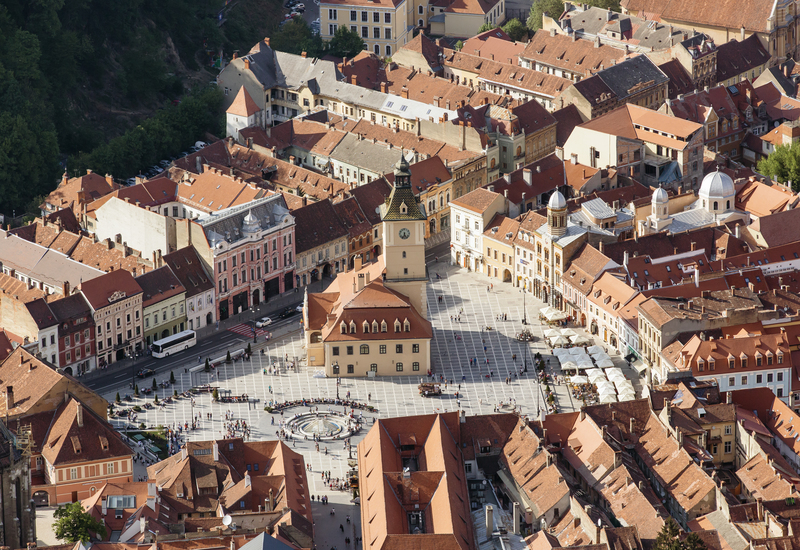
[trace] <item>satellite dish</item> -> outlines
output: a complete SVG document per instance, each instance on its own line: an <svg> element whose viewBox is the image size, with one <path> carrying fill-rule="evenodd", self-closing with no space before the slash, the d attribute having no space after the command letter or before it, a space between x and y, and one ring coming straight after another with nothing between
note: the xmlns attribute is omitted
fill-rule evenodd
<svg viewBox="0 0 800 550"><path fill-rule="evenodd" d="M231 525L232 521L232 517L231 516L226 514L223 518L222 521L223 525L227 526Z"/></svg>

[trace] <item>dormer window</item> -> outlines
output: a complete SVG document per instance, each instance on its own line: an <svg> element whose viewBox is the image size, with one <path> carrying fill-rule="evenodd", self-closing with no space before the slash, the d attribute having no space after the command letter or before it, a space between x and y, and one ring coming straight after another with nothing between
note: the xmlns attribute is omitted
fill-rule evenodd
<svg viewBox="0 0 800 550"><path fill-rule="evenodd" d="M401 325L398 319L394 323L394 331L395 333L399 333L401 330Z"/></svg>
<svg viewBox="0 0 800 550"><path fill-rule="evenodd" d="M372 331L373 333L377 333L379 330L377 321L373 320L372 325Z"/></svg>
<svg viewBox="0 0 800 550"><path fill-rule="evenodd" d="M705 361L701 358L699 358L697 362L698 370L699 372L703 372L705 369Z"/></svg>
<svg viewBox="0 0 800 550"><path fill-rule="evenodd" d="M345 322L343 320L340 324L340 333L343 334L347 334L347 326Z"/></svg>
<svg viewBox="0 0 800 550"><path fill-rule="evenodd" d="M779 350L777 354L777 362L778 364L782 364L783 362L784 356L783 352Z"/></svg>
<svg viewBox="0 0 800 550"><path fill-rule="evenodd" d="M356 325L354 321L351 321L350 324L350 332L351 334L355 334L356 332Z"/></svg>
<svg viewBox="0 0 800 550"><path fill-rule="evenodd" d="M386 331L387 333L388 327L387 322L384 320L382 320L381 325L381 332L385 333Z"/></svg>
<svg viewBox="0 0 800 550"><path fill-rule="evenodd" d="M407 214L408 209L404 201L400 206L400 213L403 214Z"/></svg>
<svg viewBox="0 0 800 550"><path fill-rule="evenodd" d="M368 322L366 321L365 320L362 324L362 329L364 333L369 333L370 331L370 326Z"/></svg>
<svg viewBox="0 0 800 550"><path fill-rule="evenodd" d="M748 360L748 359L747 355L743 353L743 354L740 355L741 368L747 368Z"/></svg>
<svg viewBox="0 0 800 550"><path fill-rule="evenodd" d="M710 370L712 371L715 370L715 360L713 357L709 357L708 359L709 369Z"/></svg>
<svg viewBox="0 0 800 550"><path fill-rule="evenodd" d="M410 323L407 318L404 321L404 332L410 332Z"/></svg>
<svg viewBox="0 0 800 550"><path fill-rule="evenodd" d="M734 369L735 367L735 359L733 356L729 356L728 360L729 362L729 367L730 369Z"/></svg>

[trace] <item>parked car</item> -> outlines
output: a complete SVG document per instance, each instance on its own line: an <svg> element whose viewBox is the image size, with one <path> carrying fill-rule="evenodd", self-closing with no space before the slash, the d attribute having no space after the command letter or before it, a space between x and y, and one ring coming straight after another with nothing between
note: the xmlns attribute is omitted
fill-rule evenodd
<svg viewBox="0 0 800 550"><path fill-rule="evenodd" d="M285 319L293 316L297 314L299 312L295 309L297 308L287 307L279 314L279 318L281 319Z"/></svg>
<svg viewBox="0 0 800 550"><path fill-rule="evenodd" d="M159 166L165 169L169 167L171 163L169 160L164 159L159 162Z"/></svg>
<svg viewBox="0 0 800 550"><path fill-rule="evenodd" d="M140 378L144 378L155 375L155 371L152 369L143 369L138 372L137 376Z"/></svg>
<svg viewBox="0 0 800 550"><path fill-rule="evenodd" d="M273 323L270 317L263 317L256 322L256 328L260 328L268 326Z"/></svg>
<svg viewBox="0 0 800 550"><path fill-rule="evenodd" d="M196 147L200 149L201 149L207 146L208 145L206 142L202 141L196 141L194 145Z"/></svg>
<svg viewBox="0 0 800 550"><path fill-rule="evenodd" d="M295 308L298 313L302 313L303 311L303 304L300 304Z"/></svg>

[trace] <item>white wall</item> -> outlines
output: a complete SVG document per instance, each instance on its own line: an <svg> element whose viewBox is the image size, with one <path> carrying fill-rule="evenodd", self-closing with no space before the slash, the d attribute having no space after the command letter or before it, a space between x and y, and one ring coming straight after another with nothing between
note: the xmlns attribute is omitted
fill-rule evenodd
<svg viewBox="0 0 800 550"><path fill-rule="evenodd" d="M114 241L117 234L121 235L123 240L130 248L140 251L143 257L150 258L155 250L160 250L165 256L176 245L174 220L157 213L119 199L115 197L96 210L97 225L96 232L98 240L109 238Z"/></svg>
<svg viewBox="0 0 800 550"><path fill-rule="evenodd" d="M782 368L768 369L753 371L743 371L729 370L726 364L721 364L722 372L718 369L711 375L696 375L697 380L709 380L716 379L720 392L743 389L769 387L777 397L777 389L782 388L782 395L778 396L787 404L791 388L792 367L785 365L775 365ZM742 376L747 376L747 384L742 383ZM731 385L729 380L733 376L735 384ZM762 378L760 383L758 379L759 374ZM772 375L771 382L768 376ZM778 380L779 376L783 379Z"/></svg>

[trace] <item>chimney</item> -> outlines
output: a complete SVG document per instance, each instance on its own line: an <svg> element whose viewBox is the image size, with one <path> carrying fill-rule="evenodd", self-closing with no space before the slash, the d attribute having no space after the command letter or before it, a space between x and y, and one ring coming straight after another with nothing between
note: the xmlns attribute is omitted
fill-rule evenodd
<svg viewBox="0 0 800 550"><path fill-rule="evenodd" d="M783 69L784 76L788 78L789 76L789 69L788 64L784 64Z"/></svg>
<svg viewBox="0 0 800 550"><path fill-rule="evenodd" d="M183 460L187 458L188 456L188 452L185 444L181 449L181 460Z"/></svg>
<svg viewBox="0 0 800 550"><path fill-rule="evenodd" d="M234 60L238 58L238 52L234 52L232 56L232 60Z"/></svg>
<svg viewBox="0 0 800 550"><path fill-rule="evenodd" d="M571 164L576 165L578 162L578 156L576 153L572 153L571 156L570 160Z"/></svg>
<svg viewBox="0 0 800 550"><path fill-rule="evenodd" d="M106 516L107 514L107 500L104 496L102 499L102 516Z"/></svg>
<svg viewBox="0 0 800 550"><path fill-rule="evenodd" d="M352 74L350 79L352 85L357 85L357 76L356 74Z"/></svg>
<svg viewBox="0 0 800 550"><path fill-rule="evenodd" d="M629 432L632 436L635 432L635 418L633 417L631 417L629 423Z"/></svg>
<svg viewBox="0 0 800 550"><path fill-rule="evenodd" d="M696 242L691 242L691 251L695 251L696 249Z"/></svg>
<svg viewBox="0 0 800 550"><path fill-rule="evenodd" d="M363 264L363 260L361 255L359 254L354 257L354 271L358 271L362 269Z"/></svg>
<svg viewBox="0 0 800 550"><path fill-rule="evenodd" d="M271 511L273 510L275 506L274 501L274 495L273 490L271 487L269 490L268 500L269 504L269 510L267 511Z"/></svg>
<svg viewBox="0 0 800 550"><path fill-rule="evenodd" d="M213 459L214 463L219 461L219 449L218 445L216 441L214 441L212 445L212 449Z"/></svg>
<svg viewBox="0 0 800 550"><path fill-rule="evenodd" d="M380 89L381 93L387 93L387 83L385 82L381 82L380 85Z"/></svg>
<svg viewBox="0 0 800 550"><path fill-rule="evenodd" d="M627 251L624 251L623 263L623 267L627 268L627 266L629 262L629 251L625 250Z"/></svg>
<svg viewBox="0 0 800 550"><path fill-rule="evenodd" d="M491 540L492 534L494 530L493 511L493 506L488 504L485 508L485 524L487 536L487 540Z"/></svg>
<svg viewBox="0 0 800 550"><path fill-rule="evenodd" d="M732 404L732 392L728 391L726 393L726 404Z"/></svg>
<svg viewBox="0 0 800 550"><path fill-rule="evenodd" d="M605 425L604 424L601 428L601 439L605 440L606 439L607 431L607 426Z"/></svg>
<svg viewBox="0 0 800 550"><path fill-rule="evenodd" d="M306 51L302 51L301 53L301 57L303 58L307 58L307 53Z"/></svg>
<svg viewBox="0 0 800 550"><path fill-rule="evenodd" d="M531 169L527 168L523 168L523 178L525 182L528 186L532 186L532 173Z"/></svg>
<svg viewBox="0 0 800 550"><path fill-rule="evenodd" d="M84 423L83 420L83 415L82 404L78 401L77 406L76 416L78 428L83 428Z"/></svg>
<svg viewBox="0 0 800 550"><path fill-rule="evenodd" d="M62 285L63 295L66 297L70 295L70 285L69 281L64 281Z"/></svg>
<svg viewBox="0 0 800 550"><path fill-rule="evenodd" d="M270 38L268 37L267 36L264 40L265 45L269 47L270 45Z"/></svg>
<svg viewBox="0 0 800 550"><path fill-rule="evenodd" d="M244 66L245 70L249 70L250 68L250 62L249 58L245 57L244 60Z"/></svg>
<svg viewBox="0 0 800 550"><path fill-rule="evenodd" d="M405 99L408 99L409 97L409 92L408 88L404 85L401 89L401 97Z"/></svg>
<svg viewBox="0 0 800 550"><path fill-rule="evenodd" d="M109 174L105 174L105 178L108 184L112 186L114 184L112 176Z"/></svg>
<svg viewBox="0 0 800 550"><path fill-rule="evenodd" d="M6 397L6 403L7 411L13 409L15 405L13 389L13 386L7 386Z"/></svg>

